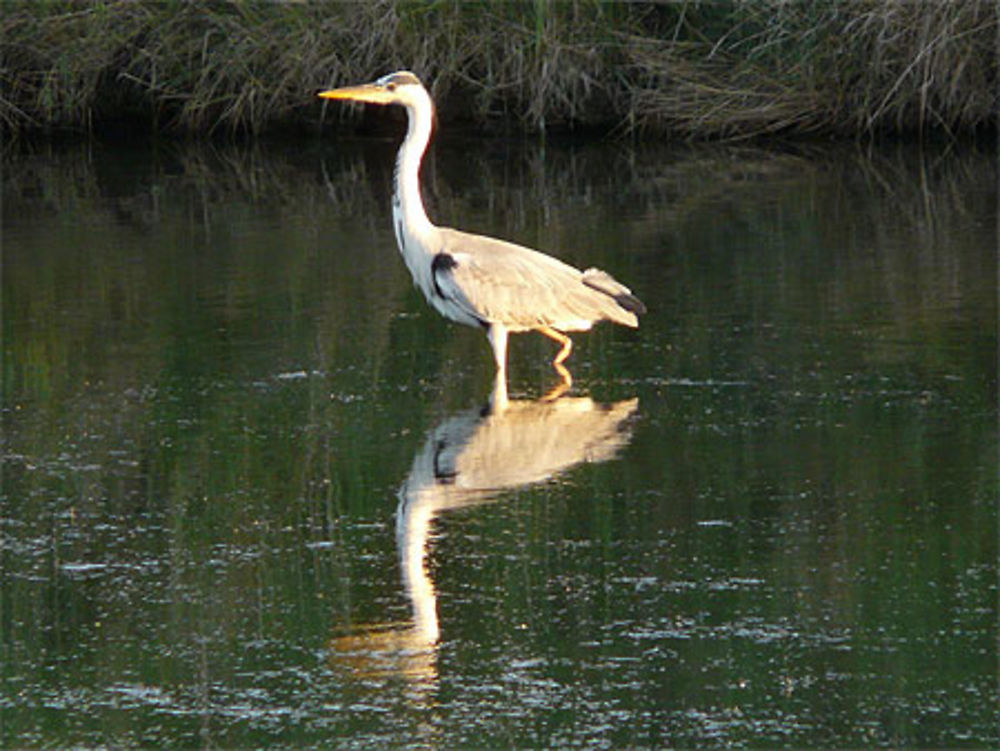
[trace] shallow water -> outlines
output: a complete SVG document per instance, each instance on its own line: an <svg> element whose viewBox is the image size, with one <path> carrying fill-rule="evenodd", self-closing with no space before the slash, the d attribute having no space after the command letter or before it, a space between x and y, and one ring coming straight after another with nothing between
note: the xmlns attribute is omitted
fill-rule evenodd
<svg viewBox="0 0 1000 751"><path fill-rule="evenodd" d="M424 169L429 208L437 221L539 247L581 267L599 265L630 285L650 308L637 332L606 326L575 337L573 393L551 402L553 343L535 334L512 338L510 411L487 413L493 365L483 334L442 321L415 292L395 249L389 218L393 142L345 140L248 148L120 145L38 146L5 160L3 193L3 422L0 746L662 747L667 746L992 746L997 738L997 197L993 148L695 148L619 144L453 140L436 144Z"/></svg>

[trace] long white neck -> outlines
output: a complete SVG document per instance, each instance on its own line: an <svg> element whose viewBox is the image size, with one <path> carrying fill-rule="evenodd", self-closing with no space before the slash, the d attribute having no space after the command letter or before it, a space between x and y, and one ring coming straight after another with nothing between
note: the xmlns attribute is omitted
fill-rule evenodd
<svg viewBox="0 0 1000 751"><path fill-rule="evenodd" d="M409 265L411 255L419 249L417 239L433 230L433 226L426 214L420 192L419 173L422 159L430 139L433 117L433 105L428 94L421 88L415 97L413 103L407 105L408 127L406 136L398 152L395 175L395 187L393 201L393 217L397 238L401 250ZM407 236L404 242L403 231Z"/></svg>

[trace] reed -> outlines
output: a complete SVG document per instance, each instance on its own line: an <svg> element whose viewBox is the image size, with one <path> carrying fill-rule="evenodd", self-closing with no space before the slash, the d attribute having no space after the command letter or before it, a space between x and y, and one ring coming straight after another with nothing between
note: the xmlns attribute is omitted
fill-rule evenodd
<svg viewBox="0 0 1000 751"><path fill-rule="evenodd" d="M825 0L809 3L751 0L740 3L609 4L593 0L506 3L388 0L361 3L149 2L97 0L90 2L5 2L0 26L0 126L9 135L37 129L96 129L113 121L134 121L159 131L206 133L218 131L257 133L283 126L313 126L326 115L311 93L321 87L368 79L395 68L410 67L432 84L442 118L531 130L578 126L621 127L693 137L730 138L779 133L957 132L995 126L998 107L998 9L990 2L913 2L909 0Z"/></svg>

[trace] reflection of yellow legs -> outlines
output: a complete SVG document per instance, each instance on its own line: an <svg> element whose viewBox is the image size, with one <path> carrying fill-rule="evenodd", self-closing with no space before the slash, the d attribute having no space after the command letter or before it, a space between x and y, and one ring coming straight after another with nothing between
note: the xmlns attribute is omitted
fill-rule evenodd
<svg viewBox="0 0 1000 751"><path fill-rule="evenodd" d="M555 369L562 379L562 383L559 384L546 395L545 400L554 400L558 398L572 387L573 380L571 374L563 364L572 351L572 340L567 336L546 326L536 329L541 333L561 344L561 348L552 362Z"/></svg>

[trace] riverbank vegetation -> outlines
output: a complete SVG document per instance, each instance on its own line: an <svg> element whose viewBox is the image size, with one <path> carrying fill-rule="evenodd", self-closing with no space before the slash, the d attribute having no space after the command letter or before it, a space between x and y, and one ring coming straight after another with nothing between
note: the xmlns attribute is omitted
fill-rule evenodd
<svg viewBox="0 0 1000 751"><path fill-rule="evenodd" d="M144 2L107 0L100 2L5 2L0 23L0 126L8 136L36 130L99 130L114 124L183 133L257 133L284 128L313 127L336 116L312 95L319 88L363 81L397 68L412 68L433 88L443 120L467 120L479 126L532 130L589 127L637 130L700 138L729 138L773 134L957 133L996 126L998 103L998 10L992 1L920 2L913 0L821 0L807 3L758 0L736 3L605 3L595 0L502 3L388 0L357 3Z"/></svg>

